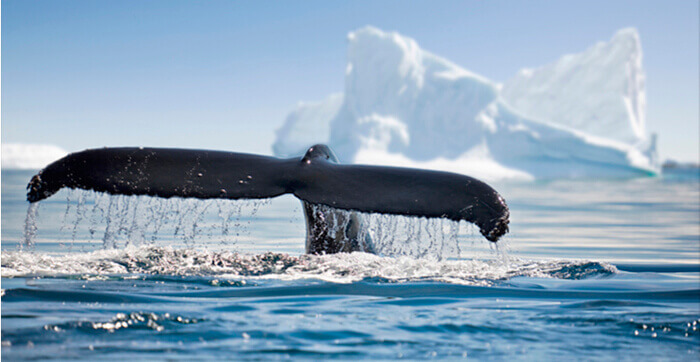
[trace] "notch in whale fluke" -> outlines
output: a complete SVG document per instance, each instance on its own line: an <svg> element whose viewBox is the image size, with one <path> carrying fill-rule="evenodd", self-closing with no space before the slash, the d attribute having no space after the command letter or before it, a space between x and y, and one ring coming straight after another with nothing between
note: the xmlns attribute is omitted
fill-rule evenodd
<svg viewBox="0 0 700 362"><path fill-rule="evenodd" d="M310 148L302 159L281 159L259 155L203 150L152 148L113 148L91 149L71 154L49 165L32 178L28 185L27 201L36 202L49 197L62 188L76 188L122 195L147 195L166 198L173 197L240 199L263 199L291 193L304 202L363 212L450 219L455 221L464 220L476 224L487 239L494 242L508 232L509 210L503 198L490 186L474 178L452 173L406 168L338 164L335 156L328 146L317 145Z"/></svg>

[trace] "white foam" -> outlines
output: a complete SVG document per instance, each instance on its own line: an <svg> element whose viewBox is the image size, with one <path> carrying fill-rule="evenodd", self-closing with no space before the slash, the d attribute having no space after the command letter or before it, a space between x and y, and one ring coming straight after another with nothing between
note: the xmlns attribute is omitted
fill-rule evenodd
<svg viewBox="0 0 700 362"><path fill-rule="evenodd" d="M608 264L584 261L548 260L536 261L512 258L485 260L437 260L404 256L400 257L385 257L364 253L345 253L319 256L315 255L290 256L286 254L272 253L249 255L226 251L199 250L190 248L178 249L170 247L140 246L130 246L123 249L102 250L88 253L72 253L60 255L37 253L2 251L2 277L55 276L77 275L87 279L103 276L118 276L131 277L136 274L177 275L212 277L231 280L250 279L268 279L291 280L317 279L337 283L350 283L370 278L378 278L394 282L425 281L429 280L468 285L489 285L519 276L572 279L595 275L616 273L615 267Z"/></svg>

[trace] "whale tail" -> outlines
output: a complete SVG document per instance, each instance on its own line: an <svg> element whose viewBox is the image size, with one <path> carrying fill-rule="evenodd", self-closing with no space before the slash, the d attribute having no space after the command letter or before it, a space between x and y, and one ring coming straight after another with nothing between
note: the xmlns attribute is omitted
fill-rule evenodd
<svg viewBox="0 0 700 362"><path fill-rule="evenodd" d="M434 218L446 218L456 221L463 220L476 224L487 239L494 242L508 232L509 210L503 198L490 186L474 178L452 173L404 168L338 164L334 153L326 145L315 145L300 159L283 159L249 154L202 150L151 148L113 148L91 149L71 154L49 165L32 178L28 185L27 201L32 202L43 200L63 188L82 189L121 195L146 195L165 198L176 197L207 199L213 198L234 199L264 199L290 193L306 203L353 211Z"/></svg>

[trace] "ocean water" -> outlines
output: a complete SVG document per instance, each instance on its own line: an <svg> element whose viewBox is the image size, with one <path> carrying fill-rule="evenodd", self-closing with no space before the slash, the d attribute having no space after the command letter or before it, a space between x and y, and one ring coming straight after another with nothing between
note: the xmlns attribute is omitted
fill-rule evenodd
<svg viewBox="0 0 700 362"><path fill-rule="evenodd" d="M511 233L497 244L488 243L469 225L422 219L364 215L371 236L380 246L378 255L359 253L318 256L304 255L304 222L300 203L292 197L253 202L163 200L144 197L114 197L85 192L63 191L28 212L24 188L33 172L2 171L2 358L8 360L39 359L184 359L272 360L279 359L392 359L638 360L696 360L700 359L700 186L698 170L675 170L658 179L561 181L494 185L511 206Z"/></svg>

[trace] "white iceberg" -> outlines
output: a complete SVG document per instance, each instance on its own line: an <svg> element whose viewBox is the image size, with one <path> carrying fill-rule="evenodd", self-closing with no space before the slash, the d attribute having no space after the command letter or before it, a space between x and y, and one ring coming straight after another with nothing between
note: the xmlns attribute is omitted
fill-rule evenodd
<svg viewBox="0 0 700 362"><path fill-rule="evenodd" d="M601 42L591 47L582 53L564 56L555 62L537 69L523 69L512 79L504 84L501 94L504 100L522 114L528 117L554 123L596 136L608 138L631 144L644 141L646 137L645 118L645 78L642 66L642 54L639 36L635 29L629 28L618 31L610 42Z"/></svg>
<svg viewBox="0 0 700 362"><path fill-rule="evenodd" d="M323 101L316 103L300 103L295 111L288 115L285 123L276 133L276 140L272 147L275 154L282 157L293 156L304 153L309 146L320 142L321 139L323 143L328 142L328 137L330 130L330 120L336 115L343 102L343 94L333 94Z"/></svg>
<svg viewBox="0 0 700 362"><path fill-rule="evenodd" d="M53 145L37 144L3 143L1 149L1 163L2 169L40 169L68 154L65 150Z"/></svg>
<svg viewBox="0 0 700 362"><path fill-rule="evenodd" d="M329 143L342 162L418 167L466 173L486 180L608 176L622 177L658 173L654 138L647 138L644 123L644 79L641 67L641 53L637 31L626 29L617 34L610 43L601 43L579 55L568 55L558 62L533 71L521 71L514 79L502 86L421 49L413 39L367 27L350 34L344 95L333 95L324 102L301 106L289 116L277 135L273 151L280 156L296 156L315 143ZM556 92L559 98L548 103L541 100ZM576 118L568 115L578 111ZM544 110L536 108L541 102Z"/></svg>

